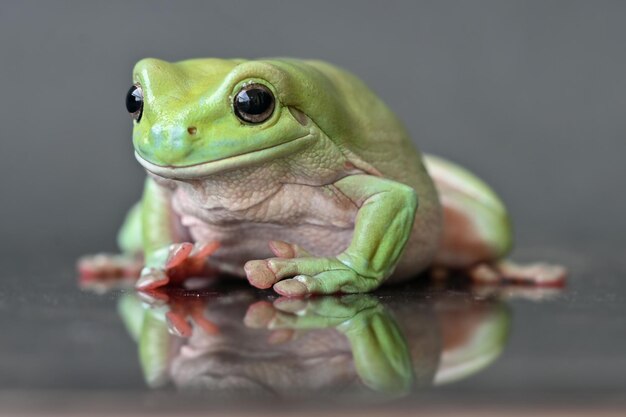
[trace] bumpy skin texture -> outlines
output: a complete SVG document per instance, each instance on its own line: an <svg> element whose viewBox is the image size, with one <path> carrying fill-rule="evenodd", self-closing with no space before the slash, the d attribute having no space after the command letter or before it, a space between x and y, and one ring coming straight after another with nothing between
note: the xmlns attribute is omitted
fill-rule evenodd
<svg viewBox="0 0 626 417"><path fill-rule="evenodd" d="M210 265L233 274L246 276L254 287L273 288L282 295L295 296L310 294L371 291L388 279L403 280L413 276L435 262L444 266L465 267L501 258L510 248L510 229L505 209L491 190L473 175L448 162L430 156L423 160L398 118L358 78L325 62L282 59L249 61L241 60L202 59L172 63L146 58L134 66L133 82L142 87L144 100L141 120L135 123L133 137L136 157L149 173L140 207L133 210L120 234L120 244L126 252L143 251L147 262L137 286L144 288L155 287L205 273L202 259L210 254ZM269 120L258 124L242 123L233 109L233 99L241 88L252 83L262 84L274 94L276 106ZM436 173L437 187L442 194L441 201L425 165Z"/></svg>

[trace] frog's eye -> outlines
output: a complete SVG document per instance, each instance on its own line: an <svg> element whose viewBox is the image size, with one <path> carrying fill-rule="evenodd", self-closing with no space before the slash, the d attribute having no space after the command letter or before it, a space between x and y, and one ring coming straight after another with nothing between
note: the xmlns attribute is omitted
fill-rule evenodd
<svg viewBox="0 0 626 417"><path fill-rule="evenodd" d="M236 95L233 102L234 111L237 117L244 122L257 124L265 121L271 117L275 107L275 100L271 90L262 84L252 83L242 87Z"/></svg>
<svg viewBox="0 0 626 417"><path fill-rule="evenodd" d="M128 91L126 97L126 106L127 110L135 121L139 122L141 119L143 108L143 94L141 86L138 84L134 84Z"/></svg>

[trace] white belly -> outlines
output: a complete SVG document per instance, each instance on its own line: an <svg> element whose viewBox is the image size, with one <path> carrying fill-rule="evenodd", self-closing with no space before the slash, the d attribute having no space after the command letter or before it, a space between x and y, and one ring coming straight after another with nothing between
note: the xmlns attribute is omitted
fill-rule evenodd
<svg viewBox="0 0 626 417"><path fill-rule="evenodd" d="M332 186L313 186L293 184L281 184L273 187L251 190L249 195L234 194L232 198L216 197L206 193L206 188L180 186L174 193L173 206L183 226L187 228L193 240L199 242L220 241L220 248L213 257L217 264L239 273L243 274L242 268L244 263L249 260L269 258L273 256L268 246L269 240L280 240L297 244L317 256L330 256L338 254L348 246L352 237L357 209L353 202Z"/></svg>

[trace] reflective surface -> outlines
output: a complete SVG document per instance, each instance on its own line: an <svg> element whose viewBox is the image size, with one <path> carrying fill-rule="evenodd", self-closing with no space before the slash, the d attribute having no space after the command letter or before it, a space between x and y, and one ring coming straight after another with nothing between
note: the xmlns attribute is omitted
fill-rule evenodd
<svg viewBox="0 0 626 417"><path fill-rule="evenodd" d="M176 291L122 294L118 301L118 310L127 330L139 347L139 358L147 385L153 387L172 385L180 389L206 390L216 395L252 395L293 398L326 395L340 396L361 392L366 395L379 394L384 398L405 397L417 388L443 384L462 379L479 371L498 357L507 340L511 318L506 305L494 294L476 295L466 292L434 292L427 298L382 298L369 294L317 297L306 299L279 298L239 287L197 292Z"/></svg>
<svg viewBox="0 0 626 417"><path fill-rule="evenodd" d="M4 271L0 323L2 332L0 385L1 411L20 409L44 410L56 404L61 410L100 407L139 411L148 409L205 410L216 407L275 406L276 400L299 407L323 406L360 407L369 404L388 407L473 406L529 407L533 405L624 407L623 390L626 385L626 306L624 294L625 260L599 251L595 256L546 249L518 251L522 259L551 259L568 265L572 273L566 289L561 291L516 287L469 287L461 277L441 283L419 279L408 285L384 288L372 294L290 300L280 298L270 291L255 291L242 282L217 282L208 289L197 292L174 291L137 294L133 290L77 288L72 262L59 259L32 261L22 270Z"/></svg>

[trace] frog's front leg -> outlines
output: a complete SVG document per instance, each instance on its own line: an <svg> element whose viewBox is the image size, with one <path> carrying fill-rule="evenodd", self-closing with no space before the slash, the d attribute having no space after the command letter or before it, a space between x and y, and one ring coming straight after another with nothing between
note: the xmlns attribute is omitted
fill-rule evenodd
<svg viewBox="0 0 626 417"><path fill-rule="evenodd" d="M153 180L148 178L145 185L142 201L142 238L145 261L145 265L135 286L140 289L152 289L174 283L182 283L186 278L206 276L210 270L206 261L208 256L212 254L220 244L216 242L180 242L180 237L173 226L173 214L170 191L160 186Z"/></svg>
<svg viewBox="0 0 626 417"><path fill-rule="evenodd" d="M339 180L334 186L354 202L359 208L356 218L352 242L346 250L335 257L312 257L300 248L279 243L272 245L272 249L278 257L265 260L257 260L246 262L245 269L248 279L253 286L260 288L268 288L273 285L276 292L285 296L299 296L310 294L354 293L371 291L379 286L393 271L410 236L417 208L417 194L411 187L391 180L367 175L353 175Z"/></svg>

